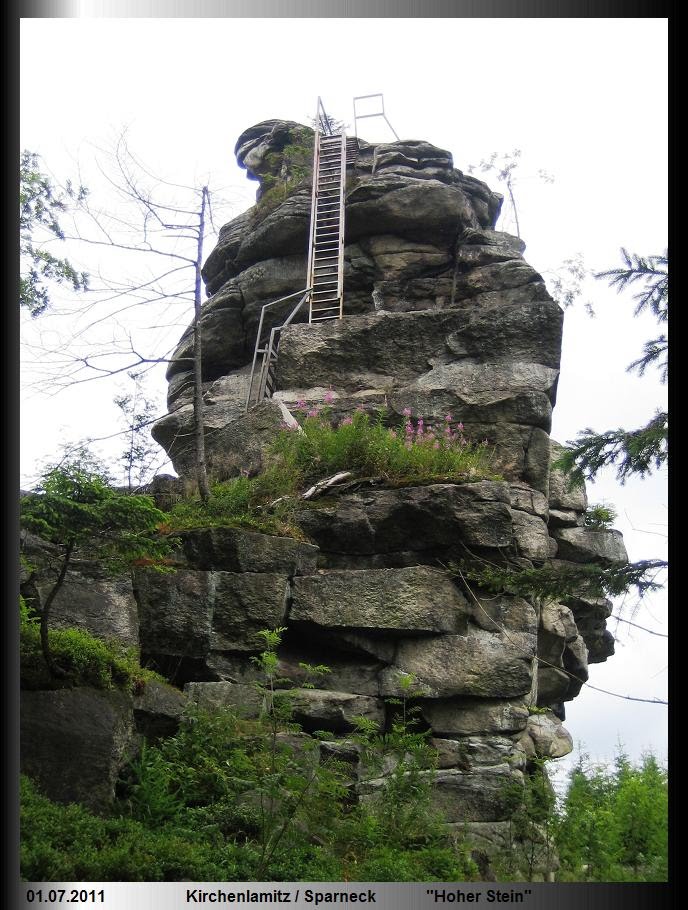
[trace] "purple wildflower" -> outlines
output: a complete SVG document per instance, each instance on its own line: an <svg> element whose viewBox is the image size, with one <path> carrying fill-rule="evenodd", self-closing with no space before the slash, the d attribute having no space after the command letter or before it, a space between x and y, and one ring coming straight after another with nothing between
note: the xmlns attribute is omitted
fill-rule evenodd
<svg viewBox="0 0 688 910"><path fill-rule="evenodd" d="M306 410L307 406L305 401L303 399L299 399L296 404L296 408L302 410Z"/></svg>
<svg viewBox="0 0 688 910"><path fill-rule="evenodd" d="M353 424L353 418L349 416L347 416L342 420L340 425L344 426Z"/></svg>
<svg viewBox="0 0 688 910"><path fill-rule="evenodd" d="M407 417L410 417L412 413L411 409L407 407L403 409L403 415Z"/></svg>
<svg viewBox="0 0 688 910"><path fill-rule="evenodd" d="M330 389L325 393L324 398L325 403L330 404L334 399L334 392Z"/></svg>
<svg viewBox="0 0 688 910"><path fill-rule="evenodd" d="M312 418L318 417L319 411L317 408L313 408L307 412L307 417Z"/></svg>

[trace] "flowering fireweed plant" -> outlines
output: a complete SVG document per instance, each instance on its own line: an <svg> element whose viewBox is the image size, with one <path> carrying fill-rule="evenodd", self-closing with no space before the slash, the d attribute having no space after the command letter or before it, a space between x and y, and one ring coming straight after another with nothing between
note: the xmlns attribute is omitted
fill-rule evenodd
<svg viewBox="0 0 688 910"><path fill-rule="evenodd" d="M329 418L329 409L306 409L304 402L298 402L298 409L303 416L300 422L301 432L295 427L284 427L272 450L306 482L316 480L339 471L351 471L355 476L379 477L391 483L440 482L464 482L497 477L489 469L490 453L486 441L471 444L464 434L464 426L447 414L439 425L427 426L422 417L414 418L410 409L405 409L402 424L396 428L388 428L384 423L385 411L381 408L374 417L361 408L334 425Z"/></svg>
<svg viewBox="0 0 688 910"><path fill-rule="evenodd" d="M434 426L426 425L422 417L413 418L410 409L406 409L401 424L392 429L385 424L385 411L381 408L374 417L360 408L336 423L331 422L331 408L309 407L301 400L295 408L299 425L284 425L270 449L262 472L254 477L240 476L213 486L210 502L187 501L178 503L171 512L171 526L176 529L214 525L243 526L268 533L304 537L292 519L298 493L311 484L341 471L347 471L357 478L373 477L391 485L409 485L421 483L466 483L484 479L501 480L489 467L491 453L485 440L478 443L468 442L462 423L454 421L450 413Z"/></svg>

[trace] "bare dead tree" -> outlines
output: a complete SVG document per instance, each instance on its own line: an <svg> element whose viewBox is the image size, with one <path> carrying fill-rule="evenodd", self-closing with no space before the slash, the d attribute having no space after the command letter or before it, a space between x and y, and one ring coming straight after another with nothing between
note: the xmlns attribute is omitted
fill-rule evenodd
<svg viewBox="0 0 688 910"><path fill-rule="evenodd" d="M49 312L31 324L31 337L23 343L35 375L33 387L46 388L46 380L53 392L78 384L130 374L134 369L139 375L173 358L181 327L193 332L193 356L186 358L193 378L195 461L199 493L205 502L209 496L203 422L201 309L204 295L201 272L207 239L216 233L213 217L214 196L206 182L196 187L174 183L154 175L129 149L125 132L121 134L110 152L101 150L97 163L107 194L89 193L63 230L71 249L97 256L97 267L87 269L92 277L87 294L76 300L56 301ZM98 206L97 200L105 198L105 205Z"/></svg>

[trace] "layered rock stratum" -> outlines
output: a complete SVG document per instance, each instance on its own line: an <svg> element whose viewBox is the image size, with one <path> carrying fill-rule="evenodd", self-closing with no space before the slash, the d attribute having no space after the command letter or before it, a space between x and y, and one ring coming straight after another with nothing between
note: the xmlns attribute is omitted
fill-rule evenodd
<svg viewBox="0 0 688 910"><path fill-rule="evenodd" d="M360 141L358 155L347 172L344 319L309 324L300 317L281 334L276 394L245 413L248 378L261 307L305 286L311 189L309 175L292 168L294 146L308 147L308 129L288 121L270 120L249 128L236 142L237 161L259 185L257 205L224 226L203 271L209 297L202 310L204 417L209 470L226 474L260 471L268 443L300 401L317 408L327 400L335 423L357 408L377 412L382 406L389 426L400 424L407 409L428 426L439 425L449 412L472 440L486 440L492 454L491 469L503 479L390 488L375 478L328 494L296 515L307 542L227 527L185 531L177 571L163 576L140 568L128 593L99 578L87 565L73 574L53 608L58 622L103 627L131 643L200 705L236 704L249 714L258 711L254 686L260 629L285 627L279 671L295 688L295 718L306 731L325 729L344 742L358 715L388 726L404 675L413 674L421 717L438 755L435 797L456 829L467 830L488 852L506 841L511 809L505 784L523 781L542 758L558 758L572 749L571 737L562 724L565 703L577 695L592 663L613 654L613 638L604 626L611 602L582 594L557 603L466 588L446 566L467 559L490 565L544 566L621 563L627 560L620 533L585 526L586 492L570 489L552 463L560 448L549 436L559 372L563 314L538 273L523 259L524 242L495 228L502 200L485 183L454 168L451 153L419 140L373 145ZM193 474L193 422L190 327L169 364L168 415L156 424L152 435L167 450L180 477ZM306 686L302 662L327 664L331 669L314 690ZM85 583L101 605L97 621L80 604ZM270 317L276 325L289 313L288 306ZM40 600L40 576L30 581Z"/></svg>

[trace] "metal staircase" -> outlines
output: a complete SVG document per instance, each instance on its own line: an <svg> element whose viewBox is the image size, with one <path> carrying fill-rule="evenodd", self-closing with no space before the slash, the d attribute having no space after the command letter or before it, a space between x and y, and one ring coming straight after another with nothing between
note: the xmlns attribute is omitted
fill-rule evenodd
<svg viewBox="0 0 688 910"><path fill-rule="evenodd" d="M274 394L276 379L276 367L281 331L291 323L307 301L309 309L309 323L343 317L343 294L345 207L344 195L347 165L353 162L358 150L358 140L354 138L347 139L345 132L333 133L331 121L318 97L314 143L313 176L306 288L296 293L264 305L261 312L246 402L246 410ZM283 323L264 331L265 313L269 308L298 296L299 301Z"/></svg>

